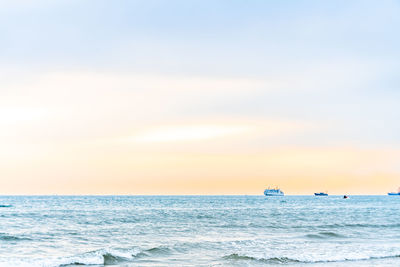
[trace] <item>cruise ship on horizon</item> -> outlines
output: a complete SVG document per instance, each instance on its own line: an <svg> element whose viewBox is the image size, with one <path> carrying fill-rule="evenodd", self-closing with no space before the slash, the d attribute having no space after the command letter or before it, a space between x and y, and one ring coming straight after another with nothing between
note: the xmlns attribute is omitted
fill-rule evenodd
<svg viewBox="0 0 400 267"><path fill-rule="evenodd" d="M267 196L284 196L284 192L282 191L278 188L270 189L272 188L268 188L264 190L264 195Z"/></svg>

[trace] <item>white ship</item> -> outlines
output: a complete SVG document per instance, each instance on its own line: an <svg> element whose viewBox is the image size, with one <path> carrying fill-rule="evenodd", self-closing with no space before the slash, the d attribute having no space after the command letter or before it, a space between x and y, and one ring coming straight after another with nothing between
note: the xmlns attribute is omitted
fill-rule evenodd
<svg viewBox="0 0 400 267"><path fill-rule="evenodd" d="M272 188L268 188L264 190L264 195L267 196L284 196L284 192L282 191L278 188L270 189Z"/></svg>

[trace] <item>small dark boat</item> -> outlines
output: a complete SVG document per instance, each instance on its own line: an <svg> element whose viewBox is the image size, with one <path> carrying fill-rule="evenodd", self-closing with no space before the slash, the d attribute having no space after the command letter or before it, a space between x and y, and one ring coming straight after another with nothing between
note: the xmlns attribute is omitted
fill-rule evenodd
<svg viewBox="0 0 400 267"><path fill-rule="evenodd" d="M346 195L345 194L343 198L346 199L349 197Z"/></svg>
<svg viewBox="0 0 400 267"><path fill-rule="evenodd" d="M400 189L399 187L398 192L389 192L388 195L400 195Z"/></svg>
<svg viewBox="0 0 400 267"><path fill-rule="evenodd" d="M328 194L323 192L318 192L320 193L314 193L315 196L328 196Z"/></svg>

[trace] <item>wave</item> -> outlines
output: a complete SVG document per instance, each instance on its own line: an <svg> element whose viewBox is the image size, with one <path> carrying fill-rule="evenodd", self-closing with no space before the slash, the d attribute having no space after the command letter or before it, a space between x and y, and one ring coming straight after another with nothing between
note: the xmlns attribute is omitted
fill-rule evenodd
<svg viewBox="0 0 400 267"><path fill-rule="evenodd" d="M171 251L171 249L167 247L161 246L157 247L156 247L149 249L145 250L145 252L146 252L153 255L154 254L158 255L162 255L169 254Z"/></svg>
<svg viewBox="0 0 400 267"><path fill-rule="evenodd" d="M0 204L0 208L5 208L12 207L12 205L8 204Z"/></svg>
<svg viewBox="0 0 400 267"><path fill-rule="evenodd" d="M197 214L195 218L198 219L215 219L215 216L214 216L207 214L199 214L198 216Z"/></svg>
<svg viewBox="0 0 400 267"><path fill-rule="evenodd" d="M137 258L141 257L145 257L158 256L167 255L171 253L172 253L172 249L162 246L158 246L160 247L156 247L152 248L142 251L136 255Z"/></svg>
<svg viewBox="0 0 400 267"><path fill-rule="evenodd" d="M271 258L255 257L246 255L242 255L235 253L228 255L223 257L223 259L231 261L252 261L262 263L277 264L300 263L318 263L341 262L350 262L359 261L376 260L383 259L400 258L400 255L392 255L378 256L362 257L346 258L340 259L312 260L302 260L293 258L285 257L269 257Z"/></svg>
<svg viewBox="0 0 400 267"><path fill-rule="evenodd" d="M24 260L12 261L12 264L5 262L0 262L0 267L6 267L10 266L21 267L61 267L84 266L114 266L128 263L140 258L147 257L156 257L165 255L171 253L172 249L162 246L142 250L138 248L126 249L118 248L120 249L102 249L88 252L72 256L58 257L43 259Z"/></svg>
<svg viewBox="0 0 400 267"><path fill-rule="evenodd" d="M4 233L0 233L0 241L17 241L32 240L32 239L25 237L20 237L12 235L11 235Z"/></svg>
<svg viewBox="0 0 400 267"><path fill-rule="evenodd" d="M241 261L254 261L266 263L277 264L295 263L299 263L300 261L298 260L285 257L279 257L263 258L251 257L253 256L240 255L235 253L222 257L226 260Z"/></svg>
<svg viewBox="0 0 400 267"><path fill-rule="evenodd" d="M360 223L356 223L354 224L336 224L322 225L319 227L334 228L395 228L400 227L400 223L386 224L378 224Z"/></svg>
<svg viewBox="0 0 400 267"><path fill-rule="evenodd" d="M319 239L336 238L345 238L345 236L332 232L320 232L316 234L309 234L305 235L305 237L315 239Z"/></svg>
<svg viewBox="0 0 400 267"><path fill-rule="evenodd" d="M332 224L304 225L298 226L300 225L292 225L270 224L263 224L251 222L247 224L241 224L227 223L215 226L215 227L224 228L258 228L281 229L310 229L329 230L347 228L370 228L374 229L385 228L400 228L400 223L384 224L373 224L365 223L343 224Z"/></svg>
<svg viewBox="0 0 400 267"><path fill-rule="evenodd" d="M215 227L222 228L245 228L243 229L252 228L269 228L274 229L281 228L283 228L279 226L277 227L270 225L266 226L261 224L257 224L252 222L247 222L249 223L226 223L218 225L215 225Z"/></svg>
<svg viewBox="0 0 400 267"><path fill-rule="evenodd" d="M367 223L344 223L342 224L336 223L334 224L321 224L299 225L282 225L274 224L258 225L254 224L249 226L256 227L258 227L276 229L318 229L322 230L329 229L353 228L371 228L375 229L384 228L398 228L400 227L400 223L375 224Z"/></svg>
<svg viewBox="0 0 400 267"><path fill-rule="evenodd" d="M80 265L84 266L89 265L100 265L104 266L111 265L115 265L121 263L130 261L135 258L138 252L133 250L129 251L107 250L103 249L101 250L89 252L83 254L70 257L63 258L53 261L53 266L65 267L73 265Z"/></svg>
<svg viewBox="0 0 400 267"><path fill-rule="evenodd" d="M95 251L89 252L79 255L65 258L60 260L56 266L63 267L74 265L80 265L84 266L89 265L100 265L105 266L112 265L116 265L133 261L135 259L145 257L154 257L171 253L171 249L167 247L160 246L144 250L140 250L136 248L128 250L126 249L103 249Z"/></svg>

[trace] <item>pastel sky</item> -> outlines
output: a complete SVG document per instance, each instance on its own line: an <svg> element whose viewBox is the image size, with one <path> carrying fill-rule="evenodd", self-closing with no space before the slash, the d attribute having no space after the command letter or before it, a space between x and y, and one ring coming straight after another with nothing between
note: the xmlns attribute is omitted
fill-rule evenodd
<svg viewBox="0 0 400 267"><path fill-rule="evenodd" d="M379 1L278 1L194 0L190 1L66 0L51 1L41 0L0 1L0 194L261 194L266 186L279 186L286 194L307 194L327 190L333 194L384 194L397 189L400 183L400 1Z"/></svg>

